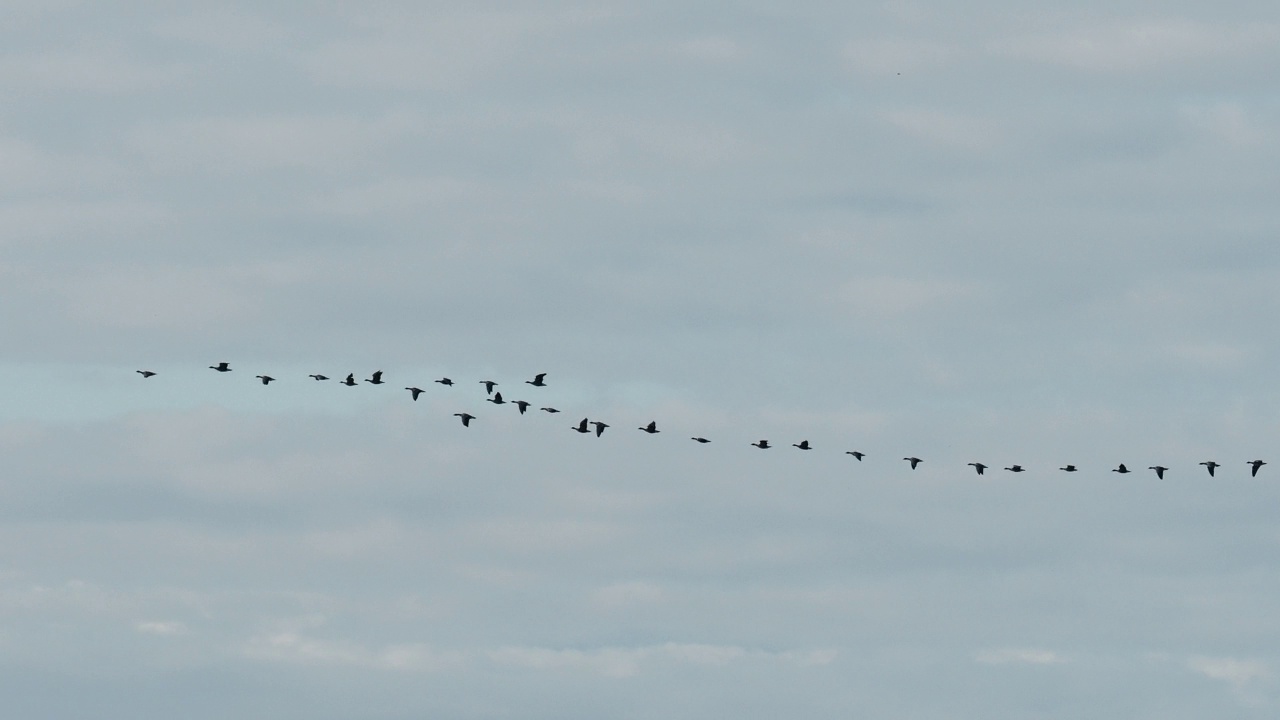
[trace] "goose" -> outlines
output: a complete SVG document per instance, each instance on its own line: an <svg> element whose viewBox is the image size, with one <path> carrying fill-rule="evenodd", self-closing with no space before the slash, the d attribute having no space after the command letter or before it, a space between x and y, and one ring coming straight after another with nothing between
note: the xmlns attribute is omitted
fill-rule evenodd
<svg viewBox="0 0 1280 720"><path fill-rule="evenodd" d="M219 372L227 372L232 370L227 362L222 362L215 366L209 366L210 369L213 369Z"/></svg>
<svg viewBox="0 0 1280 720"><path fill-rule="evenodd" d="M1155 471L1159 479L1163 479L1165 471L1169 468L1161 466L1149 466L1149 468Z"/></svg>
<svg viewBox="0 0 1280 720"><path fill-rule="evenodd" d="M273 377L265 375L257 375L256 378L259 378L264 386L275 380Z"/></svg>
<svg viewBox="0 0 1280 720"><path fill-rule="evenodd" d="M468 427L471 420L475 419L476 416L472 415L468 413L455 413L454 416L459 417L464 427Z"/></svg>
<svg viewBox="0 0 1280 720"><path fill-rule="evenodd" d="M1205 465L1207 469L1210 476L1213 477L1215 473L1215 469L1220 466L1219 464L1214 461L1206 461L1198 464Z"/></svg>
<svg viewBox="0 0 1280 720"><path fill-rule="evenodd" d="M312 374L308 376L317 381L323 381L330 379L326 376L321 374Z"/></svg>
<svg viewBox="0 0 1280 720"><path fill-rule="evenodd" d="M494 394L492 398L486 398L486 401L496 404L505 404L506 402L502 397L501 393L499 392Z"/></svg>
<svg viewBox="0 0 1280 720"><path fill-rule="evenodd" d="M1069 464L1060 468L1061 471L1070 472L1077 472L1077 468L1074 464Z"/></svg>
<svg viewBox="0 0 1280 720"><path fill-rule="evenodd" d="M355 386L358 384L354 379L354 373L350 373L340 384L348 386Z"/></svg>
<svg viewBox="0 0 1280 720"><path fill-rule="evenodd" d="M498 383L494 381L488 380L482 380L478 383L486 386L486 394L493 394L493 389Z"/></svg>
<svg viewBox="0 0 1280 720"><path fill-rule="evenodd" d="M691 439L701 444L705 444L710 442L710 440L706 438L702 437L692 437Z"/></svg>
<svg viewBox="0 0 1280 720"><path fill-rule="evenodd" d="M660 432L656 426L656 421L652 421L645 426L638 428L643 431L650 434L655 434Z"/></svg>
<svg viewBox="0 0 1280 720"><path fill-rule="evenodd" d="M531 404L531 403L522 400L514 401L513 402L517 407L521 415L523 415Z"/></svg>
<svg viewBox="0 0 1280 720"><path fill-rule="evenodd" d="M146 370L137 370L136 373L141 374L144 379L152 377L156 375L156 373L152 371Z"/></svg>
<svg viewBox="0 0 1280 720"><path fill-rule="evenodd" d="M540 410L551 414L559 413L560 411L558 409L551 407L541 407Z"/></svg>
<svg viewBox="0 0 1280 720"><path fill-rule="evenodd" d="M769 449L770 447L768 439L762 439L755 443L749 443L752 445L761 449Z"/></svg>
<svg viewBox="0 0 1280 720"><path fill-rule="evenodd" d="M364 381L373 384L383 384L382 376L383 372L380 370L373 373L371 378Z"/></svg>
<svg viewBox="0 0 1280 720"><path fill-rule="evenodd" d="M979 462L973 462L967 464L974 467L978 475L984 475L984 472L987 467L989 467L984 464Z"/></svg>
<svg viewBox="0 0 1280 720"><path fill-rule="evenodd" d="M909 462L912 470L916 469L918 464L922 462L922 460L918 458L914 457L906 457L902 459Z"/></svg>
<svg viewBox="0 0 1280 720"><path fill-rule="evenodd" d="M577 426L571 426L571 428L580 433L585 434L591 432L588 428L589 420L588 418L584 417Z"/></svg>
<svg viewBox="0 0 1280 720"><path fill-rule="evenodd" d="M812 450L808 440L803 440L797 444L793 444L793 446L802 450Z"/></svg>
<svg viewBox="0 0 1280 720"><path fill-rule="evenodd" d="M409 387L403 388L410 391L413 400L417 401L421 393L424 392L422 389L415 386L416 387Z"/></svg>
<svg viewBox="0 0 1280 720"><path fill-rule="evenodd" d="M532 381L525 381L526 385L527 383L536 387L545 387L546 385L544 379L547 373L537 373Z"/></svg>
<svg viewBox="0 0 1280 720"><path fill-rule="evenodd" d="M1118 467L1112 470L1112 472L1116 472L1122 474L1126 474L1130 472L1125 465L1126 464L1121 463Z"/></svg>
<svg viewBox="0 0 1280 720"><path fill-rule="evenodd" d="M847 454L852 456L860 462L865 457L865 453L858 451L846 451L845 455Z"/></svg>
<svg viewBox="0 0 1280 720"><path fill-rule="evenodd" d="M595 426L596 430L595 431L597 437L601 437L605 428L610 427L610 425L600 421L592 421L591 424Z"/></svg>
<svg viewBox="0 0 1280 720"><path fill-rule="evenodd" d="M455 383L450 378L446 377L433 381L437 383L448 386L451 386Z"/></svg>
<svg viewBox="0 0 1280 720"><path fill-rule="evenodd" d="M1264 461L1260 460L1256 460L1246 463L1251 465L1251 477L1256 477L1257 474L1261 466L1268 464Z"/></svg>
<svg viewBox="0 0 1280 720"><path fill-rule="evenodd" d="M1016 464L1009 467L1004 468L1005 470L1013 472L1018 473L1024 472L1026 470L1020 465Z"/></svg>

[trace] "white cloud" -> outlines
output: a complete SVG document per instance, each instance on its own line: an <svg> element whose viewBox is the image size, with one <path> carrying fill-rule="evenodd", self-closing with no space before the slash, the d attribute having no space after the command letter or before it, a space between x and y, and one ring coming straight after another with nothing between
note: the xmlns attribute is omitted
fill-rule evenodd
<svg viewBox="0 0 1280 720"><path fill-rule="evenodd" d="M120 50L87 48L73 51L55 51L26 55L12 55L0 60L0 88L20 89L24 91L93 93L103 95L143 92L177 84L187 75L188 69L184 66L147 63L128 56Z"/></svg>
<svg viewBox="0 0 1280 720"><path fill-rule="evenodd" d="M539 670L567 669L584 671L609 677L622 678L639 675L648 664L662 665L669 664L720 667L743 661L762 661L801 666L828 665L837 659L838 653L834 649L791 650L779 652L746 649L738 646L689 643L666 643L659 645L632 647L612 647L588 650L508 646L491 651L488 656L495 664L516 666Z"/></svg>
<svg viewBox="0 0 1280 720"><path fill-rule="evenodd" d="M922 70L943 67L956 61L963 53L955 46L934 41L911 38L858 38L847 42L840 53L848 69L858 74L871 77L894 76L900 73L914 73Z"/></svg>
<svg viewBox="0 0 1280 720"><path fill-rule="evenodd" d="M162 636L169 636L184 635L188 633L189 629L184 623L177 621L141 621L135 624L135 628L139 633Z"/></svg>
<svg viewBox="0 0 1280 720"><path fill-rule="evenodd" d="M1014 664L1025 665L1052 665L1066 663L1065 659L1057 653L1049 650L1030 648L1020 648L1006 647L979 650L974 656L975 661L983 664L994 665Z"/></svg>
<svg viewBox="0 0 1280 720"><path fill-rule="evenodd" d="M1272 673L1269 665L1261 661L1224 657L1193 656L1187 660L1187 666L1193 671L1212 679L1227 682L1235 692L1243 692L1251 686L1263 681L1270 680Z"/></svg>
<svg viewBox="0 0 1280 720"><path fill-rule="evenodd" d="M907 135L950 150L972 153L990 151L1000 143L1002 134L994 121L949 110L918 108L901 108L882 111L879 115L884 122Z"/></svg>
<svg viewBox="0 0 1280 720"><path fill-rule="evenodd" d="M464 660L460 653L439 652L423 644L397 644L378 647L368 647L358 643L321 640L291 631L261 634L251 639L244 648L245 655L255 660L312 665L332 665L404 672L437 672L457 665Z"/></svg>

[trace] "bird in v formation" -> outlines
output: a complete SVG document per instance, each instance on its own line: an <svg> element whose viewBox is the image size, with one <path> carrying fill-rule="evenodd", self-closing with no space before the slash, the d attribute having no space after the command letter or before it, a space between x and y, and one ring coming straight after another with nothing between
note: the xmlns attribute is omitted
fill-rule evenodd
<svg viewBox="0 0 1280 720"><path fill-rule="evenodd" d="M531 403L522 400L506 401L499 392L493 392L498 382L490 380L482 380L478 382L486 387L487 401L496 405L511 404L516 406L520 414L525 414ZM600 438L609 424L585 418L571 429L583 434L592 433L588 426L594 426L594 434ZM548 373L537 373L532 379L523 382L535 387L547 387L545 380ZM1253 460L1246 463L1250 468L1250 477L1256 477L1261 467L1269 463L1262 460ZM1198 463L1205 467L1210 477L1215 477L1217 468L1222 467L1220 463L1210 460ZM383 371L379 369L363 382L375 385L384 384ZM225 361L207 367L221 373L232 372L231 364ZM454 413L454 417L459 417L465 428L477 417L469 413ZM659 433L656 420L638 428L650 435ZM1161 465L1154 465L1147 468L1155 472L1157 478L1162 479L1169 468ZM416 386L403 388L410 392L413 400L417 401L425 390ZM265 386L278 380L274 377L264 374L253 376ZM350 386L358 385L354 373L349 373L339 384ZM760 449L769 449L773 447L766 438L749 444ZM913 456L903 458L914 471L923 460ZM988 465L978 462L970 462L978 475L984 475ZM155 377L157 373L146 368L134 371L145 379ZM807 439L791 445L802 450L814 449ZM1111 471L1122 475L1132 473L1122 462ZM861 462L866 454L857 450L844 452ZM446 376L433 382L446 386L454 386L454 381ZM1018 463L1004 469L1016 473L1026 472L1025 468ZM1058 469L1072 474L1078 471L1077 465L1069 464ZM329 380L328 376L318 373L307 375L316 381ZM700 444L711 443L709 439L699 436L690 438ZM560 413L558 409L547 406L539 409L550 414Z"/></svg>

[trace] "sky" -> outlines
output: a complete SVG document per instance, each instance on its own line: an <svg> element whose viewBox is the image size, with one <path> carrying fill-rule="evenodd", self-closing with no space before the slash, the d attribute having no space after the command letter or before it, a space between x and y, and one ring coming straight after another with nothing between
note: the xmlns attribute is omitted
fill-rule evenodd
<svg viewBox="0 0 1280 720"><path fill-rule="evenodd" d="M1250 477L1247 460L1272 460L1280 425L1280 244L1280 21L1271 2L829 2L251 3L183 4L8 0L0 11L0 590L0 694L18 718L450 718L1273 718L1280 706L1280 468ZM485 403L484 379L531 412ZM569 430L583 415L611 425L600 438ZM378 371L388 382L340 388L335 379Z"/></svg>

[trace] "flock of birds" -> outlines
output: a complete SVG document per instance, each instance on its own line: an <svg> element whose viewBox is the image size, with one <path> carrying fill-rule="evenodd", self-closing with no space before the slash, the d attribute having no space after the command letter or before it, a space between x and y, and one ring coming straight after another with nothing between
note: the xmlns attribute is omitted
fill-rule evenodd
<svg viewBox="0 0 1280 720"><path fill-rule="evenodd" d="M495 389L499 383L491 380L480 380L478 384L485 385L486 396L485 400L496 405L512 404L523 415L534 404L523 400L508 401ZM581 434L593 433L599 438L610 424L585 417L569 428ZM523 383L540 389L547 386L545 380L547 373L539 373ZM470 423L478 417L466 411L452 414L459 418L463 427L470 427ZM378 370L362 382L376 385L384 384L383 371ZM1214 476L1221 464L1211 460L1198 463L1206 468L1210 477ZM1256 477L1261 467L1267 464L1264 460L1253 460L1246 463L1251 469L1251 476ZM417 401L424 390L416 385L403 388L409 392L413 401ZM229 362L221 362L208 368L221 373L232 372ZM361 385L352 372L337 383L349 386ZM637 429L650 434L660 433L655 420ZM978 475L985 475L985 471L992 467L980 462L970 462L969 466L973 467ZM912 456L903 458L913 471L924 461L920 458ZM763 450L775 447L766 438L749 444ZM1147 467L1162 479L1169 468L1159 465ZM274 377L265 374L255 376L264 386L276 381ZM805 451L814 449L806 439L791 445ZM1110 471L1122 474L1133 472L1122 462ZM866 454L857 450L844 451L857 460L862 461ZM1015 464L1003 469L1010 472L1019 473L1026 471L1022 465ZM446 386L454 386L454 381L446 376L433 382ZM145 380L158 374L150 370L136 370ZM1070 473L1079 471L1075 464L1068 464L1058 469ZM322 374L310 374L314 381L329 381L329 377ZM561 412L554 407L544 406L539 410L552 414ZM695 435L692 440L701 444L711 443L709 439Z"/></svg>

